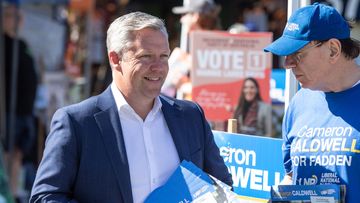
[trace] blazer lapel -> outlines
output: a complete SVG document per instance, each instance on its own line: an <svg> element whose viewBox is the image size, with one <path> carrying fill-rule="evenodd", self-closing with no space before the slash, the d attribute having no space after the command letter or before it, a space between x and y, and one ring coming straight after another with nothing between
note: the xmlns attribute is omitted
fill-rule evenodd
<svg viewBox="0 0 360 203"><path fill-rule="evenodd" d="M101 135L103 139L105 148L108 156L110 160L116 176L124 202L133 202L132 194L130 176L128 163L124 140L119 117L116 105L110 87L103 93L99 97L98 102L98 106L102 111L94 115L96 121L101 131Z"/></svg>
<svg viewBox="0 0 360 203"><path fill-rule="evenodd" d="M190 150L189 152L187 129L184 120L185 119L182 113L182 109L173 101L165 97L161 96L160 97L162 104L162 111L167 124L171 134L178 153L180 160L181 161L186 160L190 160Z"/></svg>

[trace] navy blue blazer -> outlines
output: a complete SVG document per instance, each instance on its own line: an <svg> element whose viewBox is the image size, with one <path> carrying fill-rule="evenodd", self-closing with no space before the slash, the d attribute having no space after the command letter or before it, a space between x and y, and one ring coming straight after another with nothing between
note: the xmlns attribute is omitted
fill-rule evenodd
<svg viewBox="0 0 360 203"><path fill-rule="evenodd" d="M94 202L105 203L133 203L128 163L121 125L115 101L109 86L102 94L88 99L80 103L59 109L53 116L50 133L47 138L43 157L38 169L34 184L32 189L30 202L77 202L90 203ZM216 177L229 185L232 185L232 179L227 169L216 145L211 131L201 108L193 102L176 100L176 99L160 96L162 104L162 110L174 142L180 159L191 161L206 172Z"/></svg>

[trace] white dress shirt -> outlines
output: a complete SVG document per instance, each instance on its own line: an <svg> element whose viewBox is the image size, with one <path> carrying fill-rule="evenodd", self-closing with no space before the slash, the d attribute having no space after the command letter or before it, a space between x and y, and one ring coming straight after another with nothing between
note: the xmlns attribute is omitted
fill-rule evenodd
<svg viewBox="0 0 360 203"><path fill-rule="evenodd" d="M112 83L111 88L118 110L124 139L129 166L131 184L133 199L134 203L138 203L143 202L148 195L155 189L164 184L179 165L180 161L176 148L161 109L162 104L159 97L156 98L152 109L144 120L139 116L127 102L114 83Z"/></svg>

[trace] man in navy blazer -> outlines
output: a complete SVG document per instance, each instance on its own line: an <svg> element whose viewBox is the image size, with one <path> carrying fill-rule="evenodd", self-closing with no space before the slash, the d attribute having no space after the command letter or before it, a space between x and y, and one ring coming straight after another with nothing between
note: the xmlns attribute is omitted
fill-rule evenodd
<svg viewBox="0 0 360 203"><path fill-rule="evenodd" d="M167 32L162 21L156 17L140 12L135 12L123 16L115 20L108 29L107 44L109 59L113 76L113 83L101 94L74 105L59 109L53 116L50 133L47 138L43 157L38 170L31 194L30 202L79 202L90 203L95 202L120 203L143 202L149 193L166 182L167 178L171 175L182 160L191 161L203 170L229 185L232 185L232 179L213 139L213 135L202 110L197 104L189 101L182 101L160 95L160 90L168 71L168 57L170 53Z"/></svg>

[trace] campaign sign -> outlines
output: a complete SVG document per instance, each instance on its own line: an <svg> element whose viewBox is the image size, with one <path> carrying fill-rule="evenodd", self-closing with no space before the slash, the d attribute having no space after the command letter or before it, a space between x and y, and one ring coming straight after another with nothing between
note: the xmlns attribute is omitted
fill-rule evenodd
<svg viewBox="0 0 360 203"><path fill-rule="evenodd" d="M266 200L270 199L270 194L271 186L279 184L284 175L284 171L282 159L282 140L273 138L247 135L230 133L218 131L213 131L215 141L220 150L220 154L223 158L227 166L229 171L232 175L234 192L241 196L263 200L266 202Z"/></svg>
<svg viewBox="0 0 360 203"><path fill-rule="evenodd" d="M206 118L211 121L224 121L232 117L233 111L238 103L240 94L244 79L250 77L254 78L258 81L261 96L264 101L270 103L270 98L269 94L270 86L270 77L272 62L271 54L266 53L262 50L266 45L272 43L272 33L267 32L230 34L229 32L211 31L195 31L191 33L190 53L192 60L191 78L192 86L192 99L201 105L204 110Z"/></svg>
<svg viewBox="0 0 360 203"><path fill-rule="evenodd" d="M335 203L345 202L345 186L336 185L334 184L327 184L325 185L281 185L274 187L272 187L271 192L271 200L273 203L280 202L300 202L323 203Z"/></svg>

